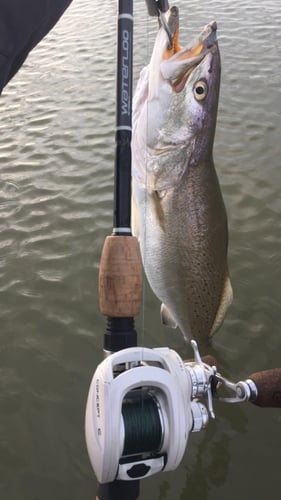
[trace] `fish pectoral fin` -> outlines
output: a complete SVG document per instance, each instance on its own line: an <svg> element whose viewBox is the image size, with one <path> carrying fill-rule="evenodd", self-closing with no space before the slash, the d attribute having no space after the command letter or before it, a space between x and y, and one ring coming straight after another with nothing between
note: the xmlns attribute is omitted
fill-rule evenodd
<svg viewBox="0 0 281 500"><path fill-rule="evenodd" d="M162 303L161 306L160 312L162 324L166 326L174 329L178 327L177 323L172 315L166 305Z"/></svg>
<svg viewBox="0 0 281 500"><path fill-rule="evenodd" d="M211 330L210 335L211 336L216 332L223 322L226 312L228 308L232 302L233 298L233 292L229 276L227 275L226 277L222 295L220 305L217 312L216 317Z"/></svg>
<svg viewBox="0 0 281 500"><path fill-rule="evenodd" d="M163 190L161 191L153 190L151 196L155 216L159 224L163 231L165 231L165 217L162 204L161 205L161 201L164 197L166 193L167 192Z"/></svg>

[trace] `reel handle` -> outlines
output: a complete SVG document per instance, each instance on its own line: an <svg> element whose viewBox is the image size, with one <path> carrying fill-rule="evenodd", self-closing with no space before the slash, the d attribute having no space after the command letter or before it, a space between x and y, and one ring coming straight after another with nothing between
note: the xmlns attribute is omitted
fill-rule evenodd
<svg viewBox="0 0 281 500"><path fill-rule="evenodd" d="M275 368L273 369L267 370L254 373L249 376L250 381L253 381L256 387L257 394L250 399L251 402L256 405L262 407L276 407L281 408L281 368Z"/></svg>
<svg viewBox="0 0 281 500"><path fill-rule="evenodd" d="M192 395L195 397L200 393L208 396L208 406L210 414L214 419L214 414L212 414L212 397L216 397L220 401L227 403L240 403L244 401L249 401L258 406L263 407L275 407L281 408L281 367L253 373L244 381L234 383L221 376L216 370L217 363L215 358L210 355L205 356L201 358L195 341L190 341L194 351L195 360L190 360L185 363L186 367L191 375L194 387ZM219 396L217 391L221 386L235 394L230 397ZM209 387L205 380L211 384L211 395L209 392Z"/></svg>

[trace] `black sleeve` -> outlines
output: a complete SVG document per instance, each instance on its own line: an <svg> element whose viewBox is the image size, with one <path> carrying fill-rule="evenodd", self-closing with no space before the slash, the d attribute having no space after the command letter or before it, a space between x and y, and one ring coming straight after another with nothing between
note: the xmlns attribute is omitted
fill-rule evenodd
<svg viewBox="0 0 281 500"><path fill-rule="evenodd" d="M0 95L3 88L19 69L25 60L28 54L51 29L59 19L72 0L0 0Z"/></svg>

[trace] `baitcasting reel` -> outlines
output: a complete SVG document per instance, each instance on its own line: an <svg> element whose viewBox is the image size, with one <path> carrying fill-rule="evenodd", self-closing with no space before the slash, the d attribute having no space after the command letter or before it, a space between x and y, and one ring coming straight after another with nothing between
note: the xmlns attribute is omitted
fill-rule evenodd
<svg viewBox="0 0 281 500"><path fill-rule="evenodd" d="M131 480L144 478L161 471L174 470L180 463L185 452L190 432L198 431L207 426L209 415L215 417L212 403L213 397L226 402L252 401L261 406L281 406L280 395L281 369L257 373L247 380L236 384L228 381L218 374L215 367L202 361L195 341L191 341L195 357L194 361L184 362L176 352L168 348L129 348L110 355L97 367L90 386L86 410L86 442L91 463L99 482L106 483L115 480ZM216 389L221 386L233 392L233 397L218 397ZM208 410L198 399L203 397L207 399ZM270 385L275 387L275 392L270 389ZM258 376L267 373L267 377Z"/></svg>
<svg viewBox="0 0 281 500"><path fill-rule="evenodd" d="M91 462L100 483L109 482L115 479L139 479L163 470L171 470L177 467L181 460L185 451L189 433L193 428L198 430L208 422L208 414L206 408L199 402L191 401L193 390L192 381L182 360L176 352L167 348L152 349L142 348L129 348L108 356L97 368L90 387L86 412L86 439Z"/></svg>

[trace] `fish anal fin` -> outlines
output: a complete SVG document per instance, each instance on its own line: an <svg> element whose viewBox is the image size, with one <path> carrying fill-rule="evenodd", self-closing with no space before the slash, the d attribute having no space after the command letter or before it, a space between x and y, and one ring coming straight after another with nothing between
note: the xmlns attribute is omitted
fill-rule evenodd
<svg viewBox="0 0 281 500"><path fill-rule="evenodd" d="M216 317L211 330L210 335L211 336L216 332L223 322L225 316L228 308L232 302L233 298L233 292L229 276L227 275L226 277L222 295L220 305L217 312Z"/></svg>
<svg viewBox="0 0 281 500"><path fill-rule="evenodd" d="M161 306L160 312L162 324L166 326L174 329L178 326L174 318L165 304L162 303Z"/></svg>

